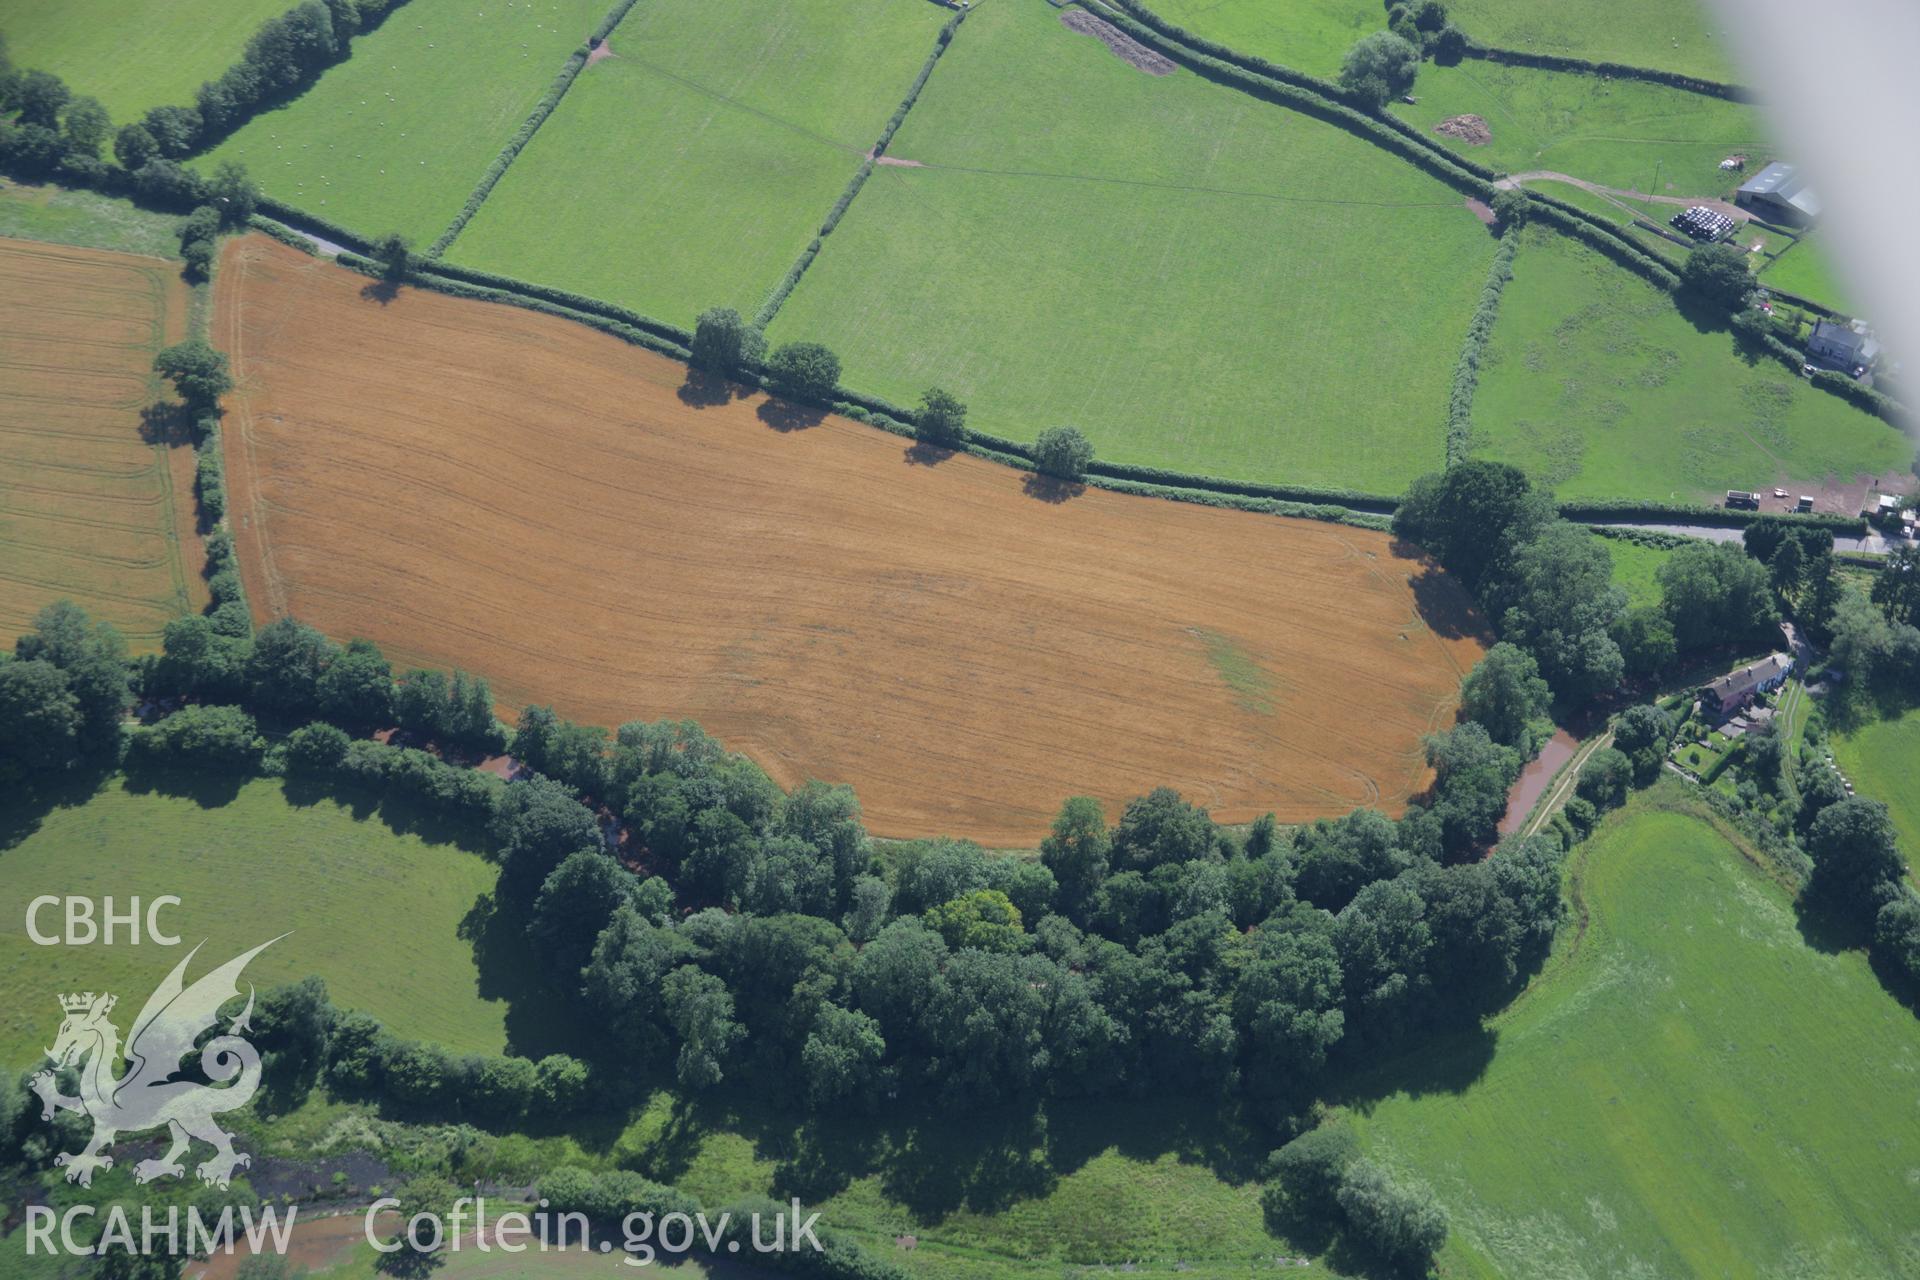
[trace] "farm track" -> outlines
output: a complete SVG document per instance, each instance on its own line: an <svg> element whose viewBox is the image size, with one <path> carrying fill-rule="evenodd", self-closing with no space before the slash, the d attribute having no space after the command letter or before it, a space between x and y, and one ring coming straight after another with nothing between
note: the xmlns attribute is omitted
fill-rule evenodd
<svg viewBox="0 0 1920 1280"><path fill-rule="evenodd" d="M1055 504L1023 495L1018 474L964 456L917 466L896 438L833 417L795 431L769 428L759 396L704 408L679 397L685 368L558 320L409 290L384 306L362 297L363 279L256 237L231 243L223 259L213 332L237 364L225 441L244 570L258 614L291 612L337 635L368 634L396 660L485 671L508 702L546 701L586 721L692 715L789 785L813 776L856 784L876 832L903 835L950 830L1001 847L1032 843L1064 796L1088 791L1111 805L1163 782L1207 798L1223 821L1244 821L1270 809L1294 821L1377 801L1395 809L1426 782L1417 738L1450 709L1459 674L1479 653L1466 603L1445 582L1419 593L1446 616L1422 616L1408 578L1433 571L1378 534L1092 492ZM1267 714L1242 707L1196 633L1220 633L1273 683Z"/></svg>
<svg viewBox="0 0 1920 1280"><path fill-rule="evenodd" d="M158 259L0 238L0 292L14 302L0 360L0 621L22 627L41 606L68 596L120 627L139 647L151 648L166 621L194 606L194 574L182 564L184 543L192 539L191 516L177 511L174 449L142 440L140 411L156 397L150 360L159 346L184 334L186 299L174 265Z"/></svg>

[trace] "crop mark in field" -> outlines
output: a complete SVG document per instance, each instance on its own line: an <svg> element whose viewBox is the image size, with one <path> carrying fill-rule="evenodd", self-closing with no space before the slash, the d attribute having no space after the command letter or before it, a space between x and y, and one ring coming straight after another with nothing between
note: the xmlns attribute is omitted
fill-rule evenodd
<svg viewBox="0 0 1920 1280"><path fill-rule="evenodd" d="M1190 632L1205 644L1209 663L1234 694L1237 706L1258 715L1271 715L1277 710L1273 698L1277 685L1276 678L1231 638L1218 631L1204 628L1189 628Z"/></svg>

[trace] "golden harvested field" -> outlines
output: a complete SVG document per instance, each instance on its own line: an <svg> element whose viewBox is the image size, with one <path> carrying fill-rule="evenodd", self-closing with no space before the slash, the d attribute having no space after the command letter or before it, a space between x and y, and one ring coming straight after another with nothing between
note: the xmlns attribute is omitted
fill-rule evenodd
<svg viewBox="0 0 1920 1280"><path fill-rule="evenodd" d="M188 297L175 264L163 260L95 250L0 238L0 476L0 636L18 634L41 607L66 596L122 629L135 649L156 649L165 622L206 602L192 508L192 448L146 441L141 411L158 398L151 364L157 349L184 336Z"/></svg>
<svg viewBox="0 0 1920 1280"><path fill-rule="evenodd" d="M1051 501L1028 493L1020 473L966 456L927 461L894 436L836 417L798 426L757 394L715 405L684 389L685 367L566 321L410 289L382 302L364 278L256 236L229 243L219 277L213 335L237 366L225 437L234 517L253 606L261 618L289 611L337 637L371 636L398 665L457 665L489 675L507 703L549 702L578 720L693 717L789 785L813 777L855 785L872 829L883 835L961 834L998 847L1033 845L1066 795L1093 794L1110 805L1168 783L1233 822L1271 810L1291 822L1371 803L1395 811L1427 781L1417 738L1451 719L1460 677L1482 649L1461 593L1426 563L1398 552L1386 534L1098 492Z"/></svg>

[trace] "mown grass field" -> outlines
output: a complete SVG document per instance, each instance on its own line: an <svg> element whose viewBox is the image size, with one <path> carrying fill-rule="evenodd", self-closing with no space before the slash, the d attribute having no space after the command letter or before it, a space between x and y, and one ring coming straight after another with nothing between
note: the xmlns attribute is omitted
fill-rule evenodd
<svg viewBox="0 0 1920 1280"><path fill-rule="evenodd" d="M1443 460L1443 410L1457 349L1493 247L1459 194L1352 135L1179 71L1155 78L1122 61L1095 39L1066 29L1050 6L987 5L968 19L890 150L924 167L879 169L771 327L772 340L820 339L842 355L849 383L910 403L931 383L946 386L970 404L972 425L1025 440L1060 422L1080 426L1103 457L1246 479L1314 482L1393 491Z"/></svg>
<svg viewBox="0 0 1920 1280"><path fill-rule="evenodd" d="M327 70L315 85L283 108L263 113L195 164L205 173L223 159L240 160L269 194L371 237L398 229L422 248L445 230L487 168L612 4L612 0L411 0L371 34L355 39L351 58Z"/></svg>
<svg viewBox="0 0 1920 1280"><path fill-rule="evenodd" d="M1472 113L1485 119L1492 141L1476 146L1445 134L1432 134L1466 157L1508 172L1557 171L1611 187L1682 197L1717 197L1737 185L1740 176L1717 168L1728 155L1748 156L1747 174L1755 173L1773 154L1757 110L1751 106L1644 82L1508 66L1469 59L1455 66L1423 65L1414 91L1418 104L1394 104L1394 113L1426 130L1451 117Z"/></svg>
<svg viewBox="0 0 1920 1280"><path fill-rule="evenodd" d="M71 245L75 247L105 249L158 258L172 258L178 252L180 218L146 211L125 200L49 185L26 185L9 182L0 185L0 237Z"/></svg>
<svg viewBox="0 0 1920 1280"><path fill-rule="evenodd" d="M1239 52L1255 55L1277 64L1329 79L1336 78L1347 53L1362 36L1385 27L1384 8L1370 0L1299 0L1279 5L1268 0L1154 0L1150 9L1169 22Z"/></svg>
<svg viewBox="0 0 1920 1280"><path fill-rule="evenodd" d="M1745 78L1732 61L1724 15L1701 0L1614 0L1604 5L1584 4L1576 0L1454 0L1448 5L1452 20L1476 40L1492 46L1663 70L1725 82L1742 82Z"/></svg>
<svg viewBox="0 0 1920 1280"><path fill-rule="evenodd" d="M10 58L17 67L49 71L61 77L75 93L98 97L117 125L133 122L150 107L162 104L192 106L199 84L218 77L241 53L247 40L262 22L290 7L285 0L61 0L57 3L7 0L0 4L0 36L4 36Z"/></svg>
<svg viewBox="0 0 1920 1280"><path fill-rule="evenodd" d="M1625 589L1631 606L1654 605L1660 603L1661 593L1657 578L1658 569L1672 556L1673 552L1620 539L1607 539L1604 544L1612 557L1614 582Z"/></svg>
<svg viewBox="0 0 1920 1280"><path fill-rule="evenodd" d="M188 299L176 262L27 240L0 239L0 296L7 299L6 334L0 345L0 635L18 635L41 607L68 597L120 628L135 649L156 650L165 623L204 604L203 555L194 526L192 449L145 438L142 411L160 399L161 386L150 370L155 351L185 335ZM29 212L12 220L33 225L40 214ZM11 201L0 201L0 211L20 209Z"/></svg>
<svg viewBox="0 0 1920 1280"><path fill-rule="evenodd" d="M1584 853L1576 885L1590 918L1583 936L1569 928L1553 961L1528 993L1491 1025L1497 1043L1483 1075L1462 1091L1390 1096L1358 1123L1374 1155L1431 1182L1453 1218L1443 1273L1453 1277L1784 1276L1845 1280L1912 1275L1920 1244L1913 1177L1920 1166L1920 1022L1885 992L1860 953L1825 954L1804 942L1786 893L1761 875L1709 822L1680 809L1693 803L1673 781L1607 822Z"/></svg>
<svg viewBox="0 0 1920 1280"><path fill-rule="evenodd" d="M1920 864L1920 710L1910 710L1898 717L1874 721L1845 735L1836 735L1830 740L1836 760L1859 794L1886 803L1898 828L1902 849L1911 867Z"/></svg>
<svg viewBox="0 0 1920 1280"><path fill-rule="evenodd" d="M278 782L261 780L200 796L134 791L115 780L83 804L49 811L35 824L17 803L0 805L6 836L0 847L0 915L13 923L0 938L0 1063L12 1069L35 1065L59 1020L54 998L59 991L112 989L129 1015L186 952L149 945L43 947L30 943L23 925L28 902L41 894L126 898L176 894L183 902L161 919L188 946L206 943L191 972L196 975L280 933L293 932L254 960L247 974L260 988L319 974L339 1006L370 1011L400 1034L437 1041L456 1051L500 1051L506 1042L504 1002L479 995L473 944L458 935L462 920L494 883L494 867L473 852L397 831L332 799L292 805ZM41 916L43 932L57 923L54 910Z"/></svg>
<svg viewBox="0 0 1920 1280"><path fill-rule="evenodd" d="M1817 234L1804 237L1771 261L1760 274L1760 284L1797 294L1841 311L1847 312L1850 292L1825 249L1825 243Z"/></svg>
<svg viewBox="0 0 1920 1280"><path fill-rule="evenodd" d="M1526 233L1493 335L1474 407L1473 453L1519 465L1564 497L1713 501L1730 488L1761 489L1779 485L1807 493L1823 481L1904 472L1915 454L1912 440L1836 397L1815 390L1773 363L1746 364L1726 331L1702 331L1676 308L1669 297L1574 242L1535 228Z"/></svg>
<svg viewBox="0 0 1920 1280"><path fill-rule="evenodd" d="M729 305L751 317L814 236L908 90L950 14L934 4L878 0L648 0L634 8L609 39L613 55L589 67L447 254L449 260L610 299L688 326L706 306Z"/></svg>

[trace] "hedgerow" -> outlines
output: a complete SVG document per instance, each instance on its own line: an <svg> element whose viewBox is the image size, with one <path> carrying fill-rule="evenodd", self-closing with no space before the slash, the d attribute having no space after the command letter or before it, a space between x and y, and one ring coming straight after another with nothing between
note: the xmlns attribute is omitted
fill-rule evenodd
<svg viewBox="0 0 1920 1280"><path fill-rule="evenodd" d="M1099 0L1084 0L1085 6L1135 38L1207 78L1298 111L1363 136L1467 194L1490 201L1494 193L1493 170L1464 159L1383 116L1370 114L1348 104L1343 98L1314 87L1311 79L1292 72L1286 77L1252 70L1240 62L1203 52L1195 46L1145 24Z"/></svg>
<svg viewBox="0 0 1920 1280"><path fill-rule="evenodd" d="M1668 293L1677 292L1680 286L1679 276L1665 264L1629 239L1624 233L1571 204L1537 191L1529 191L1534 217L1586 243L1617 263L1635 272Z"/></svg>
<svg viewBox="0 0 1920 1280"><path fill-rule="evenodd" d="M374 250L372 241L343 226L318 215L263 194L257 201L258 212L296 229L309 231L321 238L362 254L369 254Z"/></svg>
<svg viewBox="0 0 1920 1280"><path fill-rule="evenodd" d="M506 304L579 323L628 342L683 361L690 357L687 347L631 325L602 315L583 312L519 292L473 285L428 271L418 271L407 278L408 283L456 297ZM385 279L387 274L381 264L358 254L343 253L336 260L345 266L376 279Z"/></svg>
<svg viewBox="0 0 1920 1280"><path fill-rule="evenodd" d="M618 0L596 28L589 43L571 54L547 92L538 100L526 119L490 164L473 191L445 230L425 251L425 258L438 259L478 211L502 176L558 105L587 63L594 43L605 40L624 18L637 0Z"/></svg>
<svg viewBox="0 0 1920 1280"><path fill-rule="evenodd" d="M1829 513L1811 513L1786 515L1695 504L1665 503L1625 499L1585 499L1561 503L1558 510L1565 519L1588 522L1639 520L1667 523L1743 527L1762 519L1782 519L1859 536L1866 532L1866 523L1862 518Z"/></svg>
<svg viewBox="0 0 1920 1280"><path fill-rule="evenodd" d="M1593 525L1594 534L1611 539L1658 550L1674 550L1701 540L1690 535L1641 528L1601 525Z"/></svg>
<svg viewBox="0 0 1920 1280"><path fill-rule="evenodd" d="M1873 388L1837 371L1818 369L1811 376L1812 385L1833 394L1874 415L1890 425L1903 429L1913 421L1913 415L1907 407Z"/></svg>
<svg viewBox="0 0 1920 1280"><path fill-rule="evenodd" d="M764 329L774 318L820 251L824 238L831 234L872 173L877 161L906 117L966 14L963 9L948 20L938 34L935 47L924 62L905 96L885 126L869 156L857 170L821 225L817 235L802 252L779 283L772 289L756 314L754 323Z"/></svg>
<svg viewBox="0 0 1920 1280"><path fill-rule="evenodd" d="M1670 71L1559 55L1545 54L1489 46L1469 38L1462 50L1464 56L1500 64L1612 78L1637 80L1737 102L1750 103L1759 100L1753 90L1743 85L1719 82Z"/></svg>
<svg viewBox="0 0 1920 1280"><path fill-rule="evenodd" d="M1481 361L1494 326L1504 289L1512 277L1512 266L1518 243L1518 230L1510 226L1501 236L1479 301L1471 319L1461 353L1456 362L1450 394L1445 449L1446 464L1452 465L1466 456L1471 437L1473 400L1476 392Z"/></svg>
<svg viewBox="0 0 1920 1280"><path fill-rule="evenodd" d="M424 251L425 258L437 259L460 233L477 212L512 162L558 105L581 70L586 66L589 50L583 46L572 53L549 89L536 103L526 119L485 170L475 188L444 230ZM634 0L622 0L623 6L629 7Z"/></svg>

